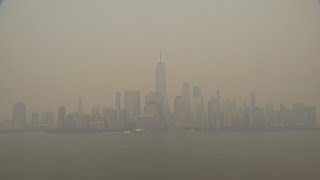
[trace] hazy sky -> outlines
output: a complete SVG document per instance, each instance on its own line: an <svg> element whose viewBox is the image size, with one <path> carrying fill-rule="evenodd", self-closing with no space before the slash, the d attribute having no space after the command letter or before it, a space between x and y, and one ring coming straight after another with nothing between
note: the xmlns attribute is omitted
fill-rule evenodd
<svg viewBox="0 0 320 180"><path fill-rule="evenodd" d="M85 110L89 112L92 106L100 107L113 105L115 91L132 90L142 90L142 101L145 94L154 89L155 66L159 58L159 50L163 48L167 72L167 89L171 104L174 97L179 94L183 82L201 86L205 97L215 95L216 89L220 89L222 96L234 98L242 102L249 97L250 90L256 93L257 104L262 106L266 103L283 104L289 105L296 102L303 102L320 107L320 6L316 0L171 0L40 0L4 0L0 8L0 120L12 119L12 105L18 101L22 101L28 105L28 119L30 119L30 112L57 111L59 105L66 105L69 111L75 111L77 98L80 94L84 98Z"/></svg>

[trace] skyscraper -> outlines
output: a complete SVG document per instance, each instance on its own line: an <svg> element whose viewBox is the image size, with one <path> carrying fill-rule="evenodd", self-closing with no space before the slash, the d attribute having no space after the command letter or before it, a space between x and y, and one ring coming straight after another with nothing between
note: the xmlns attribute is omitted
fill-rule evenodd
<svg viewBox="0 0 320 180"><path fill-rule="evenodd" d="M115 95L115 105L116 115L116 119L119 120L120 118L121 103L121 93L120 92L116 92Z"/></svg>
<svg viewBox="0 0 320 180"><path fill-rule="evenodd" d="M161 127L165 127L168 128L171 124L170 119L171 121L170 114L170 109L166 93L166 69L165 65L162 61L161 52L160 53L160 61L156 66L156 74L155 93L156 93L160 94L161 98L161 107L162 111L160 117Z"/></svg>
<svg viewBox="0 0 320 180"><path fill-rule="evenodd" d="M218 121L217 126L218 128L222 128L224 125L224 121L223 112L221 110L221 103L220 90L217 90L217 104L218 102L217 106L218 110L217 111L217 123Z"/></svg>
<svg viewBox="0 0 320 180"><path fill-rule="evenodd" d="M182 96L184 100L184 104L187 115L186 119L189 124L192 119L191 104L191 100L189 87L189 83L183 83L183 86L181 90L181 96Z"/></svg>
<svg viewBox="0 0 320 180"><path fill-rule="evenodd" d="M255 93L251 92L250 95L250 103L251 101L250 106L250 126L255 126L256 116L256 106Z"/></svg>
<svg viewBox="0 0 320 180"><path fill-rule="evenodd" d="M185 99L181 96L177 96L174 101L174 124L175 128L182 129L187 127L188 126L187 117L187 112L185 106Z"/></svg>
<svg viewBox="0 0 320 180"><path fill-rule="evenodd" d="M134 121L141 112L140 99L140 91L125 91L124 98L124 109L128 110L127 111L128 119L130 121Z"/></svg>
<svg viewBox="0 0 320 180"><path fill-rule="evenodd" d="M61 106L60 108L59 106L58 113L58 120L57 124L58 128L65 128L66 126L65 127L66 115L66 110L65 106Z"/></svg>
<svg viewBox="0 0 320 180"><path fill-rule="evenodd" d="M194 86L193 89L193 97L202 97L202 95L201 88L198 86Z"/></svg>
<svg viewBox="0 0 320 180"><path fill-rule="evenodd" d="M82 98L80 95L78 98L78 113L83 114L84 112L83 107L83 103Z"/></svg>
<svg viewBox="0 0 320 180"><path fill-rule="evenodd" d="M160 54L160 61L156 66L156 77L155 92L161 94L162 99L165 99L166 97L166 69L165 65L162 61L161 56L161 52Z"/></svg>
<svg viewBox="0 0 320 180"><path fill-rule="evenodd" d="M163 128L163 121L162 123L164 112L163 114L163 110L162 99L161 94L157 93L150 92L149 94L145 96L145 103L144 114L147 115L151 115L153 120L155 121L155 125L154 128Z"/></svg>
<svg viewBox="0 0 320 180"><path fill-rule="evenodd" d="M272 104L266 104L265 109L265 116L266 122L269 128L270 127L275 127L275 114L274 105Z"/></svg>
<svg viewBox="0 0 320 180"><path fill-rule="evenodd" d="M14 103L13 112L13 128L16 129L23 129L25 128L26 118L26 105L24 103L20 102L19 102L15 104Z"/></svg>
<svg viewBox="0 0 320 180"><path fill-rule="evenodd" d="M33 112L31 116L31 126L32 128L36 128L39 121L39 113Z"/></svg>
<svg viewBox="0 0 320 180"><path fill-rule="evenodd" d="M43 112L41 118L41 127L44 128L53 128L54 126L54 113L52 112Z"/></svg>
<svg viewBox="0 0 320 180"><path fill-rule="evenodd" d="M192 111L192 118L193 122L192 123L194 127L201 127L203 111L203 98L201 94L201 88L198 86L194 86L193 89L193 94Z"/></svg>
<svg viewBox="0 0 320 180"><path fill-rule="evenodd" d="M212 97L210 98L212 99L208 100L208 120L209 128L213 129L217 129L218 127L218 101L216 97Z"/></svg>

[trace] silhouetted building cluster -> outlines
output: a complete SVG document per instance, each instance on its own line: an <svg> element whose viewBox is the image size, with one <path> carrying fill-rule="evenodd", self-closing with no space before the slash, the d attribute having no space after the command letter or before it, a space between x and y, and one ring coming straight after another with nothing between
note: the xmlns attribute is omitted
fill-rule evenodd
<svg viewBox="0 0 320 180"><path fill-rule="evenodd" d="M32 113L30 124L26 124L26 105L21 102L14 104L13 109L13 119L8 121L1 122L1 129L9 129L22 130L27 128L32 129L50 129L54 128L65 129L95 129L106 130L145 129L149 130L170 129L210 129L214 130L225 129L246 129L250 128L255 129L280 128L312 128L316 127L316 108L302 103L293 104L292 108L288 108L281 104L278 110L273 104L268 104L263 107L257 106L255 93L251 93L249 104L245 103L241 106L234 100L228 99L222 99L218 89L215 96L211 97L206 101L206 113L204 107L205 103L200 86L194 86L191 94L189 83L183 83L180 95L175 97L173 107L174 111L171 113L166 93L166 74L165 65L161 60L160 54L160 61L156 67L156 74L155 91L150 93L145 96L145 105L141 109L141 102L140 91L124 91L123 106L122 105L122 92L115 92L115 107L96 107L92 108L91 114L84 113L84 107L82 97L78 97L77 112L68 112L65 106L59 107L57 117L54 117L54 112Z"/></svg>

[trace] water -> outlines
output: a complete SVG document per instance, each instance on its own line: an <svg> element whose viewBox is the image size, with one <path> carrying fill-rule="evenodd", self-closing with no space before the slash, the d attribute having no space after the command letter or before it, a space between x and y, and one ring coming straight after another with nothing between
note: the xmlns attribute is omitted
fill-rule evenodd
<svg viewBox="0 0 320 180"><path fill-rule="evenodd" d="M204 179L257 180L312 179L320 179L320 132L314 131L306 131L290 132L225 132L221 133L201 132L178 132L131 134L114 133L96 134L42 134L38 133L16 134L6 134L0 135L0 180L89 180L138 179L180 180L190 179L199 180Z"/></svg>

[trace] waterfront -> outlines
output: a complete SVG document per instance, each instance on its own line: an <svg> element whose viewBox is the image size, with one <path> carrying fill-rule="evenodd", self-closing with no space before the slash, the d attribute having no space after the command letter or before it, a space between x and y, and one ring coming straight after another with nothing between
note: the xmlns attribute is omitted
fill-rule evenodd
<svg viewBox="0 0 320 180"><path fill-rule="evenodd" d="M0 134L0 179L47 180L102 179L213 179L319 179L320 155L320 131L286 131L264 132L223 132L219 133L209 132L201 132L182 131L178 132L152 132L139 134L109 133L75 134L16 133Z"/></svg>

